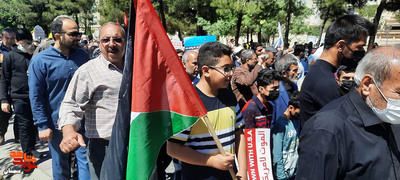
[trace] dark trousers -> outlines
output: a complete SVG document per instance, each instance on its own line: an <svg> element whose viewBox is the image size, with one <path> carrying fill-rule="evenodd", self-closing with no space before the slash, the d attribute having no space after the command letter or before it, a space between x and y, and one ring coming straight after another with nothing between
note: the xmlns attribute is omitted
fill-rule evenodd
<svg viewBox="0 0 400 180"><path fill-rule="evenodd" d="M0 108L0 136L4 136L7 131L8 126L8 122L10 118L11 114L10 114L3 112Z"/></svg>
<svg viewBox="0 0 400 180"><path fill-rule="evenodd" d="M91 180L96 180L100 179L100 176L102 164L105 156L109 141L104 139L92 138L89 141L87 148L87 156L89 164L89 169L91 177Z"/></svg>
<svg viewBox="0 0 400 180"><path fill-rule="evenodd" d="M21 145L21 147L24 153L30 153L30 151L35 149L36 138L37 134L37 128L34 124L31 108L29 99L13 99L14 115L15 113L14 120L18 123L19 133L19 137Z"/></svg>

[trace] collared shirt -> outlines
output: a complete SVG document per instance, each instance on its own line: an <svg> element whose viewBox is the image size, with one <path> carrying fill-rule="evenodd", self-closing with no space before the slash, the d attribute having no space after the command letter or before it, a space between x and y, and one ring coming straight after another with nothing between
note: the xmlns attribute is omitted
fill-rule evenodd
<svg viewBox="0 0 400 180"><path fill-rule="evenodd" d="M362 180L367 179L382 179L387 180L400 179L400 168L399 137L394 135L394 127L382 122L365 102L354 87L348 94L330 103L320 110L318 113L305 123L300 135L299 157L298 168L296 179L318 180L323 179L358 179Z"/></svg>
<svg viewBox="0 0 400 180"><path fill-rule="evenodd" d="M98 138L109 139L113 128L118 105L118 97L122 79L122 71L113 64L100 55L100 56L83 65L77 70L72 79L60 108L60 118L58 122L60 130L64 125L73 124L76 131L80 128L82 119L85 118L85 124L86 136L89 138Z"/></svg>
<svg viewBox="0 0 400 180"><path fill-rule="evenodd" d="M29 95L32 109L33 117L36 126L38 127L39 131L49 128L54 129L58 129L57 123L60 105L63 99L69 83L78 67L85 63L89 60L88 54L83 49L77 49L70 52L69 56L65 56L61 51L51 46L51 48L45 50L36 55L30 62L28 73Z"/></svg>
<svg viewBox="0 0 400 180"><path fill-rule="evenodd" d="M270 128L273 115L273 111L272 106L268 101L267 104L263 104L258 98L255 94L252 98L249 102L248 100L247 104L243 107L242 111L242 115L245 122L245 127L246 129L253 128Z"/></svg>
<svg viewBox="0 0 400 180"><path fill-rule="evenodd" d="M330 102L340 97L341 97L340 87L336 81L334 74L337 68L331 64L324 60L320 59L314 63L304 80L301 87L300 96L300 113L302 125L306 121L324 106Z"/></svg>
<svg viewBox="0 0 400 180"><path fill-rule="evenodd" d="M12 50L10 49L9 49L5 46L3 45L5 44L1 43L0 48L1 53L4 55L5 55L10 51Z"/></svg>

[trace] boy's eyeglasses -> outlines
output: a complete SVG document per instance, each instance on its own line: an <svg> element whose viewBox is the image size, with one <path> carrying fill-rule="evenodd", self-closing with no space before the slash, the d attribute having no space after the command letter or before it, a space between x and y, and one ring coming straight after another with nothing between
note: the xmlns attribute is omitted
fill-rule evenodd
<svg viewBox="0 0 400 180"><path fill-rule="evenodd" d="M226 75L232 75L235 69L235 67L220 67L212 66L208 66L209 68L214 69L219 69L223 70L223 74Z"/></svg>
<svg viewBox="0 0 400 180"><path fill-rule="evenodd" d="M99 41L103 44L106 44L110 42L112 40L114 41L112 42L119 43L123 43L121 42L125 39L119 38L104 38Z"/></svg>
<svg viewBox="0 0 400 180"><path fill-rule="evenodd" d="M69 32L64 32L66 31L62 32L56 32L60 34L64 33L68 35L68 36L75 37L81 37L82 35L83 34L77 31Z"/></svg>

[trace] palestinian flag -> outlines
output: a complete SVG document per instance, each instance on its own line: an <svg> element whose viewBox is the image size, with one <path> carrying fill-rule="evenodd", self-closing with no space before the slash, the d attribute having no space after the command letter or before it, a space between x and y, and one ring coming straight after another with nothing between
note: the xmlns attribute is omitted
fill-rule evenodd
<svg viewBox="0 0 400 180"><path fill-rule="evenodd" d="M148 180L154 169L159 151L163 143L170 137L190 127L201 117L205 116L207 112L195 90L162 25L150 1L151 0L133 0L131 7L125 63L124 75L121 86L119 107L117 117L113 128L113 132L103 165L101 179L125 179L123 172L126 173L126 179L142 180ZM126 171L124 167L126 156L125 156L127 150L128 152ZM131 104L126 104L129 98L131 93ZM130 107L131 110L128 116L126 109ZM126 148L127 141L129 141L129 148ZM130 131L127 127L131 121L130 127ZM129 130L129 140L126 138ZM131 86L126 84L130 84L131 79Z"/></svg>

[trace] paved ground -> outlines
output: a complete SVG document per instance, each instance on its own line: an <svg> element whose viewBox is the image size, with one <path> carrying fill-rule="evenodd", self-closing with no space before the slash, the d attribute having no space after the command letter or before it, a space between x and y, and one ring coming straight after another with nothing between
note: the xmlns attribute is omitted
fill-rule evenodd
<svg viewBox="0 0 400 180"><path fill-rule="evenodd" d="M39 141L39 139L36 143L36 150L44 154L44 158L38 159L37 164L38 167L28 174L27 173L21 174L10 174L4 175L4 171L9 168L18 169L20 168L12 163L14 159L10 157L10 151L22 151L19 143L15 143L14 140L13 128L13 124L12 119L9 123L8 131L5 136L5 141L0 147L0 180L4 179L17 180L23 179L30 180L48 180L52 179L52 169L51 158L47 144L47 142ZM167 175L170 177L165 179L170 179L174 170L172 163L166 170Z"/></svg>
<svg viewBox="0 0 400 180"><path fill-rule="evenodd" d="M5 141L0 147L0 179L6 179L17 180L21 179L34 180L45 180L52 179L52 169L51 160L48 147L46 142L37 141L36 146L37 151L41 152L45 156L42 158L37 160L37 165L38 167L34 169L31 173L27 174L26 173L22 174L10 174L4 175L4 171L9 168L18 169L18 166L13 164L13 158L10 157L10 151L22 151L19 143L14 143L13 124L11 120L9 124L8 130L5 136Z"/></svg>

